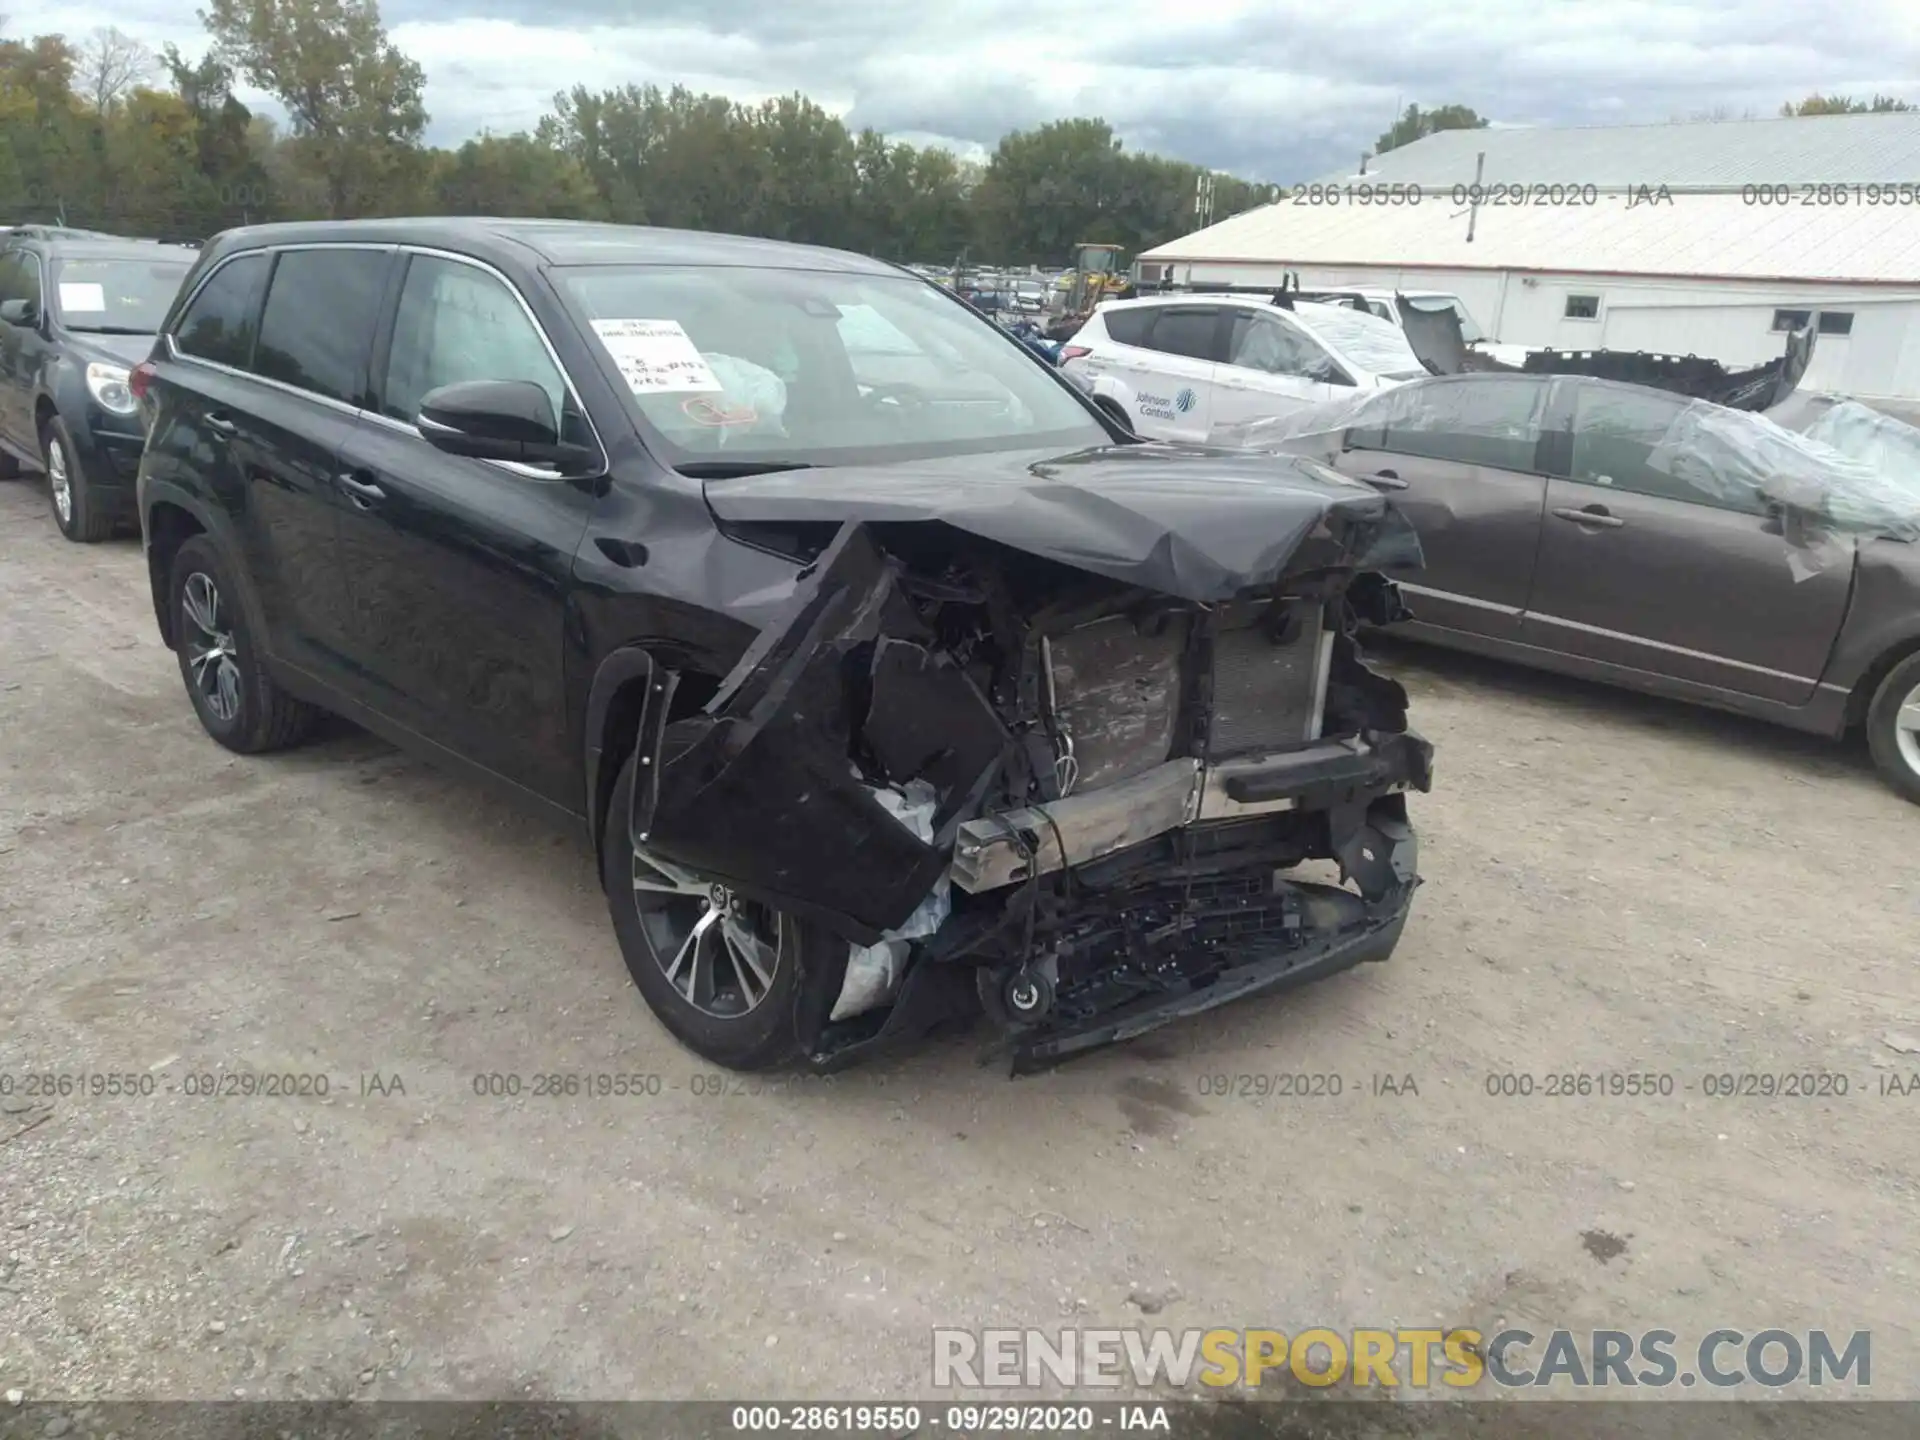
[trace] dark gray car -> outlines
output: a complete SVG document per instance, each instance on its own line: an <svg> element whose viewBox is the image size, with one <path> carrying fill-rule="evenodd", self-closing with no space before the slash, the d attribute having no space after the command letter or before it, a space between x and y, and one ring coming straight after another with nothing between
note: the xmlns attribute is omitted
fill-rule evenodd
<svg viewBox="0 0 1920 1440"><path fill-rule="evenodd" d="M1836 737L1863 726L1880 773L1902 795L1920 804L1920 518L1920 477L1903 477L1785 431L1764 418L1658 390L1582 377L1510 375L1444 376L1214 437L1221 442L1304 450L1392 494L1421 534L1427 570L1404 590L1417 617L1395 628L1421 639L1721 708Z"/></svg>

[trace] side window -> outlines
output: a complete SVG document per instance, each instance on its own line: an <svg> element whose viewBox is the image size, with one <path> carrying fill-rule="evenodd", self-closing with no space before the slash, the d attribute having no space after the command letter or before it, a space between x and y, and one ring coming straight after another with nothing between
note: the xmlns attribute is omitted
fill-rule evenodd
<svg viewBox="0 0 1920 1440"><path fill-rule="evenodd" d="M1217 309L1179 306L1158 309L1152 325L1147 347L1162 352L1203 360L1218 359L1213 342L1219 313Z"/></svg>
<svg viewBox="0 0 1920 1440"><path fill-rule="evenodd" d="M1684 502L1739 509L1690 484L1686 479L1649 461L1689 405L1685 399L1658 391L1588 385L1576 388L1574 405L1571 478L1582 483Z"/></svg>
<svg viewBox="0 0 1920 1440"><path fill-rule="evenodd" d="M530 380L545 387L570 439L579 439L577 417L569 414L567 386L517 297L499 278L475 266L432 256L415 255L410 262L400 298L380 401L383 414L410 424L415 423L421 398L439 386L477 380Z"/></svg>
<svg viewBox="0 0 1920 1440"><path fill-rule="evenodd" d="M1323 383L1343 383L1345 378L1332 358L1318 343L1273 316L1243 313L1235 316L1229 363L1273 374L1303 378Z"/></svg>
<svg viewBox="0 0 1920 1440"><path fill-rule="evenodd" d="M262 318L253 369L257 374L357 407L363 402L365 361L377 323L390 254L380 251L339 248L282 251L275 265Z"/></svg>
<svg viewBox="0 0 1920 1440"><path fill-rule="evenodd" d="M249 254L230 261L219 267L196 295L175 327L174 341L182 353L244 370L251 364L262 297L271 260L264 254Z"/></svg>
<svg viewBox="0 0 1920 1440"><path fill-rule="evenodd" d="M1536 471L1535 457L1548 388L1543 380L1473 380L1404 386L1382 395L1369 424L1348 432L1347 446L1524 473Z"/></svg>
<svg viewBox="0 0 1920 1440"><path fill-rule="evenodd" d="M26 270L32 266L32 258L21 251L15 250L0 253L0 302L28 297L26 286Z"/></svg>
<svg viewBox="0 0 1920 1440"><path fill-rule="evenodd" d="M33 252L25 250L12 250L0 255L0 300L28 300L38 309L42 305L39 259Z"/></svg>
<svg viewBox="0 0 1920 1440"><path fill-rule="evenodd" d="M1102 316L1107 335L1116 343L1137 347L1146 347L1154 312L1152 308L1113 309Z"/></svg>

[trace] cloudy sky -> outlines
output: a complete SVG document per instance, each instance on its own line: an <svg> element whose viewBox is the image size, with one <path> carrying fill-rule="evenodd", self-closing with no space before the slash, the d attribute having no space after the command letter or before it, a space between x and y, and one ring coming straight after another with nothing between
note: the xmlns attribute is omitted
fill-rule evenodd
<svg viewBox="0 0 1920 1440"><path fill-rule="evenodd" d="M1404 104L1465 103L1502 124L1654 123L1701 112L1773 114L1783 100L1813 93L1892 93L1920 102L1920 2L1888 0L1358 0L949 0L943 5L845 0L770 5L759 0L386 0L382 10L396 43L426 67L431 141L454 144L482 130L530 127L560 88L679 83L749 102L798 88L848 121L978 156L1008 130L1070 115L1103 115L1132 146L1280 184L1348 169ZM151 0L131 9L17 1L7 6L6 34L84 33L110 22L155 46L170 40L191 54L205 47L192 0Z"/></svg>

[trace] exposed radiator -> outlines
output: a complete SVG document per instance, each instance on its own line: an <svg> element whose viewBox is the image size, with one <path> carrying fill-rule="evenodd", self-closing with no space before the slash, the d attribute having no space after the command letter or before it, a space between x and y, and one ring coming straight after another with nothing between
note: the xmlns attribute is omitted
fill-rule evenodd
<svg viewBox="0 0 1920 1440"><path fill-rule="evenodd" d="M1214 641L1211 752L1214 759L1289 746L1319 738L1333 634L1321 628L1318 606L1301 606L1289 637L1277 645L1264 624L1219 633Z"/></svg>

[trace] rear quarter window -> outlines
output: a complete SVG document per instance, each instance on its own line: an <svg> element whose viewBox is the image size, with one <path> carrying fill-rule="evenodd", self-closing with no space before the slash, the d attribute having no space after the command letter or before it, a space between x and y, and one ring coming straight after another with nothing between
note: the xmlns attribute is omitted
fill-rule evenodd
<svg viewBox="0 0 1920 1440"><path fill-rule="evenodd" d="M1151 309L1108 310L1102 317L1107 334L1114 342L1131 346L1145 347L1153 313Z"/></svg>
<svg viewBox="0 0 1920 1440"><path fill-rule="evenodd" d="M1162 352L1205 361L1223 358L1215 352L1219 312L1212 308L1166 307L1157 311L1148 343L1150 348Z"/></svg>
<svg viewBox="0 0 1920 1440"><path fill-rule="evenodd" d="M391 257L386 251L343 249L287 250L278 257L262 317L254 364L255 373L343 403L363 404L367 387L365 371Z"/></svg>
<svg viewBox="0 0 1920 1440"><path fill-rule="evenodd" d="M194 296L175 327L174 340L179 350L188 355L245 370L251 362L270 259L264 254L243 255L220 266Z"/></svg>

